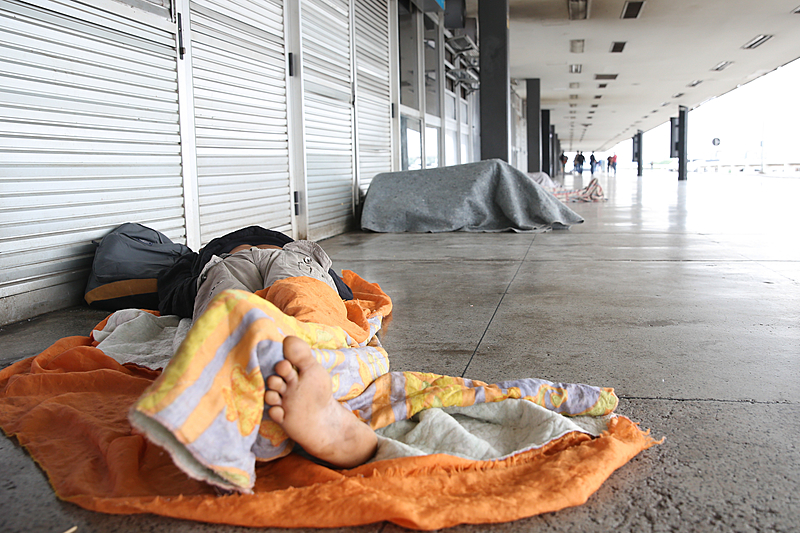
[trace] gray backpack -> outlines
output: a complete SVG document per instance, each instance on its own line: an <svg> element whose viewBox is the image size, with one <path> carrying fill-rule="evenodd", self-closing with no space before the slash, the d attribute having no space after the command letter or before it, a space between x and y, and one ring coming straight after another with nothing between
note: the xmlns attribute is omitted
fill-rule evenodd
<svg viewBox="0 0 800 533"><path fill-rule="evenodd" d="M85 293L85 299L90 307L112 311L127 308L134 308L158 310L157 278L159 273L173 265L180 256L192 251L184 244L174 243L162 233L137 223L125 223L104 237L98 244Z"/></svg>

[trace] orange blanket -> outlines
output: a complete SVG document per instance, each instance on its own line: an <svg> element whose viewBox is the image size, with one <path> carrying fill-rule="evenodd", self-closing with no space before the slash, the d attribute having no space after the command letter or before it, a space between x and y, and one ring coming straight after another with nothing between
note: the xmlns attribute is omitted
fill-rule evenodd
<svg viewBox="0 0 800 533"><path fill-rule="evenodd" d="M624 416L610 419L607 432L596 438L574 431L541 447L500 461L473 461L442 454L380 461L349 470L332 470L293 454L276 461L258 464L253 494L222 495L205 483L191 479L173 463L168 453L132 430L127 416L130 408L160 373L130 364L119 364L95 347L91 337L68 337L59 341L39 355L19 362L0 372L0 425L9 437L14 435L46 472L58 496L82 507L108 513L149 513L208 522L260 527L341 527L388 521L415 529L436 529L463 523L484 523L508 521L583 503L613 471L655 442ZM362 308L367 318L376 304L374 298Z"/></svg>

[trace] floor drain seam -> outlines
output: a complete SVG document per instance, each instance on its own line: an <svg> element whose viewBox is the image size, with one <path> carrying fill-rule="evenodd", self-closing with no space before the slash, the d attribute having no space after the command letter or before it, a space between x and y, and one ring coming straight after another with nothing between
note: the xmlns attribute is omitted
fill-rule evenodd
<svg viewBox="0 0 800 533"><path fill-rule="evenodd" d="M529 245L523 257L520 261L516 270L501 296L496 307L474 349L460 377L464 378L468 369L472 362L499 309L502 304L505 297L509 292L510 287L514 282L532 247L535 240L535 235Z"/></svg>
<svg viewBox="0 0 800 533"><path fill-rule="evenodd" d="M621 400L657 400L664 401L687 402L700 402L731 403L739 403L759 405L798 405L793 402L776 400L772 401L758 401L750 399L741 399L737 400L706 398L679 398L659 397L637 396L617 396Z"/></svg>

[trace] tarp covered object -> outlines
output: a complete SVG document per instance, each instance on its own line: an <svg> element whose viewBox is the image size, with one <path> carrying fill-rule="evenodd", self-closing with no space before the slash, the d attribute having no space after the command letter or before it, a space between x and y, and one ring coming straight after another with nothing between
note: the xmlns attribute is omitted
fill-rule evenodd
<svg viewBox="0 0 800 533"><path fill-rule="evenodd" d="M529 176L501 160L497 159L440 168L377 174L372 180L363 205L361 220L361 229L379 232L436 232L459 231L488 232L511 231L545 231L564 228L583 222L582 218Z"/></svg>

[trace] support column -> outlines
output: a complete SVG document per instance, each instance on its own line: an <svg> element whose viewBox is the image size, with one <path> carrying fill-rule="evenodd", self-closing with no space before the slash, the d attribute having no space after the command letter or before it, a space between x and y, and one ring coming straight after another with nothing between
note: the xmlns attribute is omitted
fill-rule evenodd
<svg viewBox="0 0 800 533"><path fill-rule="evenodd" d="M679 106L678 129L678 141L677 145L678 151L678 177L679 181L683 181L687 180L688 154L688 108L684 106Z"/></svg>
<svg viewBox="0 0 800 533"><path fill-rule="evenodd" d="M549 167L548 176L554 176L556 167L555 163L556 159L555 148L555 141L556 137L555 130L555 125L551 124L550 126L549 139L549 154L548 169Z"/></svg>
<svg viewBox="0 0 800 533"><path fill-rule="evenodd" d="M643 133L640 129L633 138L633 161L637 163L637 174L640 178L643 174L643 166L642 143Z"/></svg>
<svg viewBox="0 0 800 533"><path fill-rule="evenodd" d="M556 133L555 140L555 152L554 166L556 170L555 174L556 176L561 174L561 169L562 165L561 164L560 157L562 152L561 143L560 139Z"/></svg>
<svg viewBox="0 0 800 533"><path fill-rule="evenodd" d="M526 79L527 138L528 160L528 172L542 172L541 157L541 133L540 80L538 79Z"/></svg>
<svg viewBox="0 0 800 533"><path fill-rule="evenodd" d="M549 175L551 166L550 159L551 150L550 141L550 110L541 110L541 167L543 172L547 172Z"/></svg>
<svg viewBox="0 0 800 533"><path fill-rule="evenodd" d="M479 24L480 90L481 160L498 158L510 163L511 138L510 131L510 85L509 62L509 35L508 31L509 17L508 0L479 1L478 8Z"/></svg>

